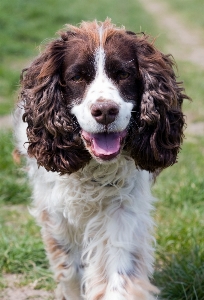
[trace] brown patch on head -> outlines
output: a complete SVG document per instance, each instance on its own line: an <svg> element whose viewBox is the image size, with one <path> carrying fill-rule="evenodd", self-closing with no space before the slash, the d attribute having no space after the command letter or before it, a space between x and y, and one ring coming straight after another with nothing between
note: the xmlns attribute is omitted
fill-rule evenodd
<svg viewBox="0 0 204 300"><path fill-rule="evenodd" d="M79 27L67 24L65 28L66 31L60 31L59 33L63 39L64 41L68 40L70 35L72 35L73 39L82 39L87 42L88 42L90 48L95 49L99 47L104 47L108 39L118 32L120 33L124 33L125 31L124 27L118 28L113 24L112 24L110 19L108 18L103 22L94 21L92 22L82 22Z"/></svg>
<svg viewBox="0 0 204 300"><path fill-rule="evenodd" d="M133 37L126 32L126 31L122 29L120 30L116 30L114 34L109 37L106 42L104 50L105 52L105 70L107 75L114 83L115 87L119 92L121 96L124 101L132 102L134 105L134 110L139 110L139 105L143 88L142 82L142 78L140 74L136 51L135 46L135 41L133 41Z"/></svg>

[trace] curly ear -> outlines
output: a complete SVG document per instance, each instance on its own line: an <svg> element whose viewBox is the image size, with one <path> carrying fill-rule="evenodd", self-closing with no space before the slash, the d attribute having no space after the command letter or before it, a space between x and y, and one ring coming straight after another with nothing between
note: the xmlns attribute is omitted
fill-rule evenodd
<svg viewBox="0 0 204 300"><path fill-rule="evenodd" d="M176 77L173 69L174 63L170 55L164 55L156 49L153 45L148 42L148 38L144 36L144 37L137 38L136 46L137 58L141 77L143 84L143 92L141 98L140 109L140 113L134 117L137 125L136 129L131 129L133 137L131 140L131 155L134 159L137 165L141 168L153 172L158 169L162 169L174 164L177 160L177 156L183 139L183 128L185 123L184 116L181 110L183 99L188 97L183 93L183 89L180 83L176 81Z"/></svg>
<svg viewBox="0 0 204 300"><path fill-rule="evenodd" d="M49 171L56 171L62 174L75 172L86 164L90 159L90 155L86 150L80 138L77 123L73 116L70 112L63 95L60 76L64 57L66 50L66 40L63 35L64 39L54 41L49 44L42 55L34 61L28 69L23 70L24 75L21 82L22 84L21 99L25 111L23 117L24 122L27 122L28 152L29 156L36 158L38 165L43 166Z"/></svg>

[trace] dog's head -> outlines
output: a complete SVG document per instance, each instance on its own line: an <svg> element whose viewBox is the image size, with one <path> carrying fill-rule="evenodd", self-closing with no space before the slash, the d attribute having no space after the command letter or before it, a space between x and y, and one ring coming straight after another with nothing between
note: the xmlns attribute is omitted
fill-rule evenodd
<svg viewBox="0 0 204 300"><path fill-rule="evenodd" d="M70 26L68 31L61 33L61 38L48 44L44 52L31 65L26 71L22 83L21 99L25 112L23 118L28 124L27 131L29 145L28 154L35 157L39 165L43 166L48 170L64 173L72 173L84 166L93 157L101 163L116 160L123 148L135 160L136 166L152 172L158 169L162 169L175 163L183 135L184 118L180 108L184 98L188 98L183 92L183 88L176 81L172 59L169 55L165 56L155 48L145 35L141 34L137 35L122 28L117 28L107 20L103 23L94 22L90 23L85 22L79 27Z"/></svg>

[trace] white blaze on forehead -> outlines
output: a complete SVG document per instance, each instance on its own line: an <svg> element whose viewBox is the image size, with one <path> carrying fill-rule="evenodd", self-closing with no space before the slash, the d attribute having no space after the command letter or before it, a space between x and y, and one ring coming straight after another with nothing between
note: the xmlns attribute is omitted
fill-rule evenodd
<svg viewBox="0 0 204 300"><path fill-rule="evenodd" d="M95 80L94 80L90 89L91 92L93 93L97 93L104 94L104 93L108 87L109 90L111 86L112 89L115 89L115 85L114 87L111 81L110 83L110 79L108 79L106 74L105 73L105 52L102 43L103 30L103 26L102 25L99 29L99 38L100 44L98 49L96 50L95 55L95 63L96 75ZM111 100L111 97L110 99L106 99L104 96L103 98L107 100ZM101 98L102 96L102 95L100 96Z"/></svg>
<svg viewBox="0 0 204 300"><path fill-rule="evenodd" d="M95 61L97 65L97 72L100 73L98 72L102 72L104 71L105 61L105 53L104 49L102 45L103 28L103 27L102 25L99 29L99 37L100 45L98 51L96 51L95 60Z"/></svg>
<svg viewBox="0 0 204 300"><path fill-rule="evenodd" d="M114 83L107 75L105 71L105 63L106 57L102 42L103 30L100 26L99 32L100 44L98 48L95 53L95 63L94 63L96 74L95 78L92 82L88 87L84 98L79 105L75 105L72 109L72 113L76 116L81 128L88 132L99 132L104 131L104 126L98 123L91 114L91 106L97 102L97 100L102 99L106 101L111 101L118 105L119 109L119 113L115 121L108 125L108 131L116 131L118 132L124 130L128 126L131 115L133 104L124 100L120 95L118 88Z"/></svg>
<svg viewBox="0 0 204 300"><path fill-rule="evenodd" d="M105 53L104 48L100 47L96 50L95 57L95 63L96 73L96 77L100 75L98 74L104 74L105 72Z"/></svg>

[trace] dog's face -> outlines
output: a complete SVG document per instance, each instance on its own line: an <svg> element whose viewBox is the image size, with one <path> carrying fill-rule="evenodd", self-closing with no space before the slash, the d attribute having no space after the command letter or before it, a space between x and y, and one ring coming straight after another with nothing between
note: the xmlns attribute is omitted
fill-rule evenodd
<svg viewBox="0 0 204 300"><path fill-rule="evenodd" d="M101 162L106 161L111 161L119 155L124 144L131 118L132 111L138 108L139 104L139 98L141 94L141 78L136 57L129 38L128 34L116 34L103 44L99 31L98 41L94 48L90 49L89 46L82 37L72 41L72 47L69 47L65 57L63 68L63 79L65 87L66 98L71 107L71 112L76 118L81 129L81 136L84 142L85 146L93 157Z"/></svg>
<svg viewBox="0 0 204 300"><path fill-rule="evenodd" d="M188 97L183 93L183 89L176 81L176 77L172 68L173 62L171 58L162 54L149 42L147 36L135 34L116 27L107 20L103 23L83 23L79 28L71 26L69 31L61 33L61 39L51 42L40 57L31 65L22 81L22 98L25 111L23 118L28 124L27 133L29 143L28 154L35 157L39 165L43 166L48 170L69 173L75 172L89 162L92 157L101 163L115 161L123 149L135 160L135 164L142 169L153 171L164 168L175 163L182 139L184 120L181 110L181 106L183 99Z"/></svg>

